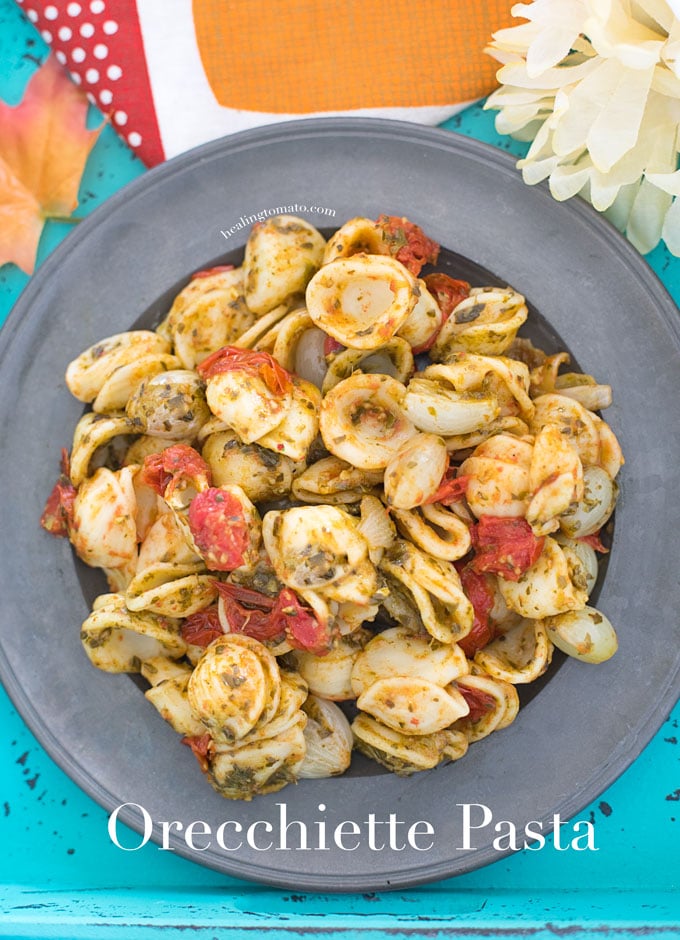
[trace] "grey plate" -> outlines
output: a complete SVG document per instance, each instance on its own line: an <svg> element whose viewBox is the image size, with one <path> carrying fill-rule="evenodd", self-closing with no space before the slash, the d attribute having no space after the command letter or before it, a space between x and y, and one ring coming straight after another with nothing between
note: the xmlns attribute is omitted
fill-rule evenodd
<svg viewBox="0 0 680 940"><path fill-rule="evenodd" d="M145 175L97 210L40 268L0 334L2 481L0 527L7 545L0 574L2 604L1 675L16 706L48 752L76 782L109 811L126 802L146 807L158 839L160 821L205 821L214 833L227 819L226 838L260 820L253 833L264 846L270 821L275 844L270 850L223 850L215 840L207 851L192 852L175 832L170 843L181 854L228 873L289 888L347 891L410 885L468 871L498 859L492 825L476 831L464 850L463 804L483 804L497 821L510 819L521 831L529 820L567 819L593 799L633 761L675 702L680 654L675 620L680 600L675 542L680 526L680 351L678 310L643 260L613 229L580 201L557 205L542 188L526 188L506 154L453 134L392 122L338 119L299 122L251 131L200 148ZM202 781L195 760L128 677L107 675L88 666L77 633L93 594L104 589L97 575L79 573L67 543L39 530L38 519L57 472L59 449L68 444L82 408L65 390L65 365L87 345L160 312L165 301L191 272L244 247L245 229L226 241L219 232L259 210L297 203L335 208L335 218L306 214L316 225L335 227L354 215L406 214L468 265L520 290L543 317L538 330L572 352L583 368L613 385L615 405L606 414L626 453L614 544L598 602L619 630L620 648L613 660L597 668L570 660L557 667L510 728L473 746L463 761L406 779L379 773L360 761L350 777L303 783L245 805L224 801ZM278 849L281 806L289 819L305 822L313 846L325 821L329 849ZM400 842L411 824L424 819L435 830L431 849L379 849L393 813ZM332 831L344 819L360 826L356 851L334 846ZM119 817L140 830L141 812L129 806ZM366 822L372 813L378 824L372 849ZM296 846L300 827L289 830L289 845Z"/></svg>

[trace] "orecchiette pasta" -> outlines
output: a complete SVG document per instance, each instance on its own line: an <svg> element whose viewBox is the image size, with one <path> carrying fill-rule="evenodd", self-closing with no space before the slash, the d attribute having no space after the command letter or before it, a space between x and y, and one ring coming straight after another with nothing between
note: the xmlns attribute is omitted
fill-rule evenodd
<svg viewBox="0 0 680 940"><path fill-rule="evenodd" d="M588 601L598 576L597 553L607 551L605 526L614 512L623 457L616 436L595 410L611 404L611 388L582 373L560 373L568 353L545 354L517 335L528 314L525 298L509 287L472 285L435 269L440 249L416 224L395 216L351 219L328 240L304 219L280 215L254 227L241 268L225 265L197 272L179 292L158 329L118 333L85 350L66 368L68 390L92 408L80 420L40 522L49 533L68 537L81 560L104 571L111 592L97 597L80 633L90 662L104 671L140 673L149 683L146 698L192 750L212 787L225 798L246 800L277 791L292 781L344 774L356 750L396 774L410 775L463 757L471 744L508 726L519 714L517 686L535 681L549 669L554 648L587 663L601 663L617 651L615 628Z"/></svg>

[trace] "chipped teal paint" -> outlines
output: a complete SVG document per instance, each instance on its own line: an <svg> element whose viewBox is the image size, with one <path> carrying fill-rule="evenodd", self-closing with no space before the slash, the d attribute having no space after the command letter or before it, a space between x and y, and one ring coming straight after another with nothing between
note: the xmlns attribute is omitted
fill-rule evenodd
<svg viewBox="0 0 680 940"><path fill-rule="evenodd" d="M594 820L599 853L560 853L549 847L538 853L525 852L468 875L411 891L380 895L303 896L249 884L223 876L153 847L123 854L108 841L105 813L73 784L42 750L0 689L2 787L0 799L0 938L38 938L140 940L162 926L165 939L186 938L189 927L198 936L244 938L264 930L272 940L296 934L330 934L342 938L358 936L359 930L381 937L527 937L542 940L598 934L611 938L680 937L680 765L680 705L633 766L578 818ZM0 97L16 104L32 71L46 52L45 45L10 0L0 0ZM108 127L93 150L82 184L80 214L85 214L144 169ZM474 106L445 126L520 154L522 147L495 135L492 115ZM660 246L647 258L675 298L680 300L680 262ZM17 268L0 267L0 323L28 280ZM71 226L48 224L40 245L40 260L66 235Z"/></svg>

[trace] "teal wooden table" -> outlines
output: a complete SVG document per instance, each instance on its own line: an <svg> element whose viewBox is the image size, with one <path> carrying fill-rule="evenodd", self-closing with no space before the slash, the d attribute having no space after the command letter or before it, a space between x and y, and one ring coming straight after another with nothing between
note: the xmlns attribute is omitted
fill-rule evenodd
<svg viewBox="0 0 680 940"><path fill-rule="evenodd" d="M189 935L249 937L264 930L272 940L293 934L351 937L361 930L382 937L576 937L594 934L609 937L680 937L680 706L673 712L634 765L577 818L594 822L598 852L559 851L551 842L540 852L523 852L468 875L416 889L385 894L339 895L301 894L240 882L148 845L136 852L121 852L107 837L107 814L69 780L42 749L0 688L0 781L0 937L138 940L161 929L168 940ZM16 104L27 80L48 49L11 0L0 0L0 98ZM79 215L85 215L145 169L107 127L92 153L82 182ZM495 134L492 117L476 105L445 125L451 129L518 153L516 146ZM676 300L680 300L680 262L660 247L647 259ZM0 268L0 313L4 319L29 278L10 265ZM39 251L41 260L69 233L71 225L48 223ZM3 532L5 550L11 549L11 533ZM22 629L20 624L2 623L2 629Z"/></svg>

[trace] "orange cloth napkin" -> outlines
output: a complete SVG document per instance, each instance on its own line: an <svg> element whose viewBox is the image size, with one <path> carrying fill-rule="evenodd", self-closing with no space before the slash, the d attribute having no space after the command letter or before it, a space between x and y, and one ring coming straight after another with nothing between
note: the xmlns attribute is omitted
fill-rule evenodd
<svg viewBox="0 0 680 940"><path fill-rule="evenodd" d="M17 0L76 80L105 112L111 113L114 126L148 165L230 132L277 121L320 114L360 114L398 118L436 124L494 88L497 64L482 51L493 31L511 22L509 0L349 0L333 5L314 0L134 0Z"/></svg>

